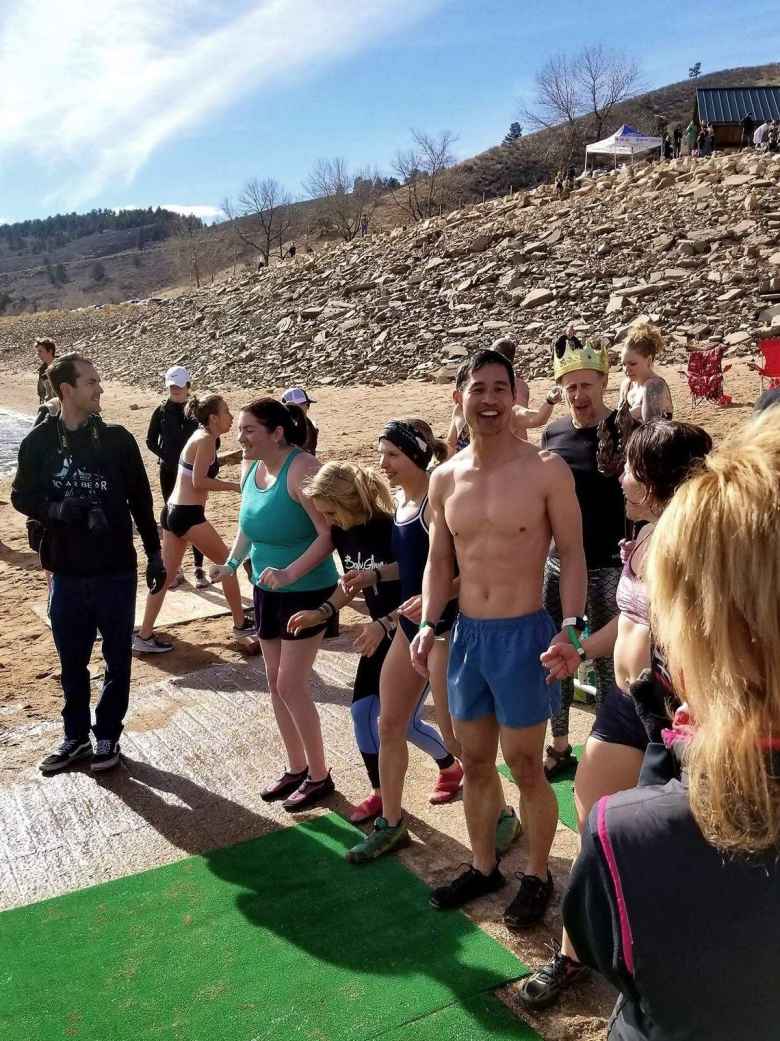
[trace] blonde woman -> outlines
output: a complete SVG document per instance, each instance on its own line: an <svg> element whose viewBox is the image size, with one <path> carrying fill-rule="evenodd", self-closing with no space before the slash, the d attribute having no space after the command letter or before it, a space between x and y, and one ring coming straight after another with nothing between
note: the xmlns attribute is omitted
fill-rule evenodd
<svg viewBox="0 0 780 1041"><path fill-rule="evenodd" d="M780 1017L780 990L776 985L776 937L780 924L780 596L777 518L780 507L780 411L770 409L711 452L702 471L680 488L655 528L646 568L654 634L664 649L675 690L686 700L693 726L664 732L664 742L685 768L669 781L657 783L646 758L641 787L599 800L590 814L563 908L564 922L581 962L598 969L620 992L609 1035L617 1041L696 1038L720 1041L775 1038Z"/></svg>
<svg viewBox="0 0 780 1041"><path fill-rule="evenodd" d="M303 491L331 527L331 538L345 570L339 585L323 603L313 609L300 611L290 618L287 629L294 635L331 617L362 590L371 620L361 627L354 644L360 654L354 686L351 710L356 741L364 762L372 792L354 808L349 820L359 823L377 818L383 810L379 770L380 677L397 629L398 609L402 598L398 564L393 549L393 526L394 504L388 482L376 471L348 463L329 462L304 482ZM405 738L433 758L445 780L455 761L436 729L425 722L422 717L429 686L417 681L416 702L408 722ZM436 789L431 797L433 803L449 802L458 792L446 784L443 790ZM452 729L447 715L444 722Z"/></svg>
<svg viewBox="0 0 780 1041"><path fill-rule="evenodd" d="M655 418L672 419L673 407L670 390L665 380L654 371L655 360L663 349L663 341L659 328L648 322L637 322L631 328L621 354L621 362L625 375L620 390L618 410L624 405L635 425Z"/></svg>

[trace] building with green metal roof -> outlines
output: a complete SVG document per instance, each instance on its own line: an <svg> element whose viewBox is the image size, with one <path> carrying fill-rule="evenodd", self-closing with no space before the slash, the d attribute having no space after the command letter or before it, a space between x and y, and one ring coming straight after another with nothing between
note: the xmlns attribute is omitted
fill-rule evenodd
<svg viewBox="0 0 780 1041"><path fill-rule="evenodd" d="M756 126L775 120L780 121L780 86L749 87L708 88L697 89L694 107L693 120L699 124L712 124L715 137L715 147L739 147L742 134L742 121L747 116L751 116Z"/></svg>

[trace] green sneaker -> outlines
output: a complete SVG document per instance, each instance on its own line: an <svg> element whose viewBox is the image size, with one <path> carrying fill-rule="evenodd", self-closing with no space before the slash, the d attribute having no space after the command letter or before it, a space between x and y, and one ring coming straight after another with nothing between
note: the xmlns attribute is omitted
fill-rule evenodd
<svg viewBox="0 0 780 1041"><path fill-rule="evenodd" d="M409 845L410 838L405 820L402 818L398 825L391 827L385 818L381 816L376 818L373 829L367 834L363 840L345 854L348 862L356 864L369 862L385 854Z"/></svg>
<svg viewBox="0 0 780 1041"><path fill-rule="evenodd" d="M514 841L522 835L522 825L513 808L506 806L499 816L496 828L495 844L497 856L502 856L507 852Z"/></svg>

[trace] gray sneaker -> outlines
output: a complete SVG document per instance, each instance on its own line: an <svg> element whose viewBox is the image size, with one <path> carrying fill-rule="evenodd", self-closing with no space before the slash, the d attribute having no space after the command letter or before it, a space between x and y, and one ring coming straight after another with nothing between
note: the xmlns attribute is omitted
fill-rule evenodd
<svg viewBox="0 0 780 1041"><path fill-rule="evenodd" d="M98 772L108 770L116 766L120 761L120 747L118 742L107 739L99 739L96 744L96 748L90 767L93 772Z"/></svg>
<svg viewBox="0 0 780 1041"><path fill-rule="evenodd" d="M173 644L169 641L157 636L153 634L148 638L144 639L137 633L133 635L132 648L133 653L137 654L164 653L173 650Z"/></svg>
<svg viewBox="0 0 780 1041"><path fill-rule="evenodd" d="M74 763L85 758L91 757L93 753L93 747L89 736L85 738L70 739L65 738L55 752L43 759L39 766L39 771L45 775L50 775L65 769Z"/></svg>

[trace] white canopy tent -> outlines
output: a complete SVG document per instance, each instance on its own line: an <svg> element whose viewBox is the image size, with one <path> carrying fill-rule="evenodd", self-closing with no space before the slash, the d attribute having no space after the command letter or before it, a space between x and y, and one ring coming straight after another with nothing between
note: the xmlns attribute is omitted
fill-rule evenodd
<svg viewBox="0 0 780 1041"><path fill-rule="evenodd" d="M586 156L585 167L587 171L588 155L595 154L614 155L617 166L617 156L632 156L660 148L663 142L661 138L647 136L628 125L623 125L610 136L600 141L586 146Z"/></svg>

